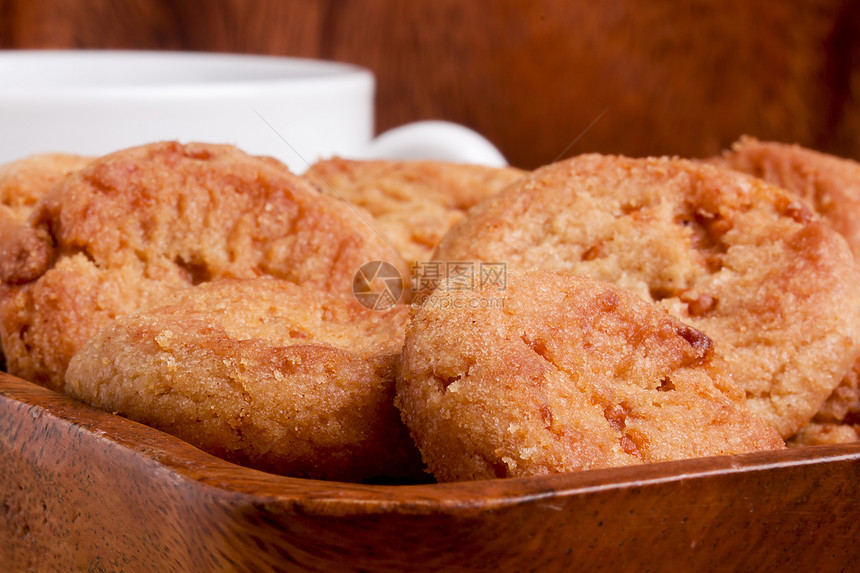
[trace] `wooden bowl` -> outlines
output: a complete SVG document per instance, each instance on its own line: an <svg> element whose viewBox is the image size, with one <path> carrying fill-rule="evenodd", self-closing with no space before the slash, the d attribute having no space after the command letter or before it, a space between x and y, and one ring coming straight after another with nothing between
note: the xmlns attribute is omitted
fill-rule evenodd
<svg viewBox="0 0 860 573"><path fill-rule="evenodd" d="M860 445L816 447L521 479L414 486L358 485L281 477L229 464L159 431L92 407L0 372L0 564L4 570L120 571L279 570L345 571L490 570L495 572L593 569L856 570L860 564Z"/></svg>

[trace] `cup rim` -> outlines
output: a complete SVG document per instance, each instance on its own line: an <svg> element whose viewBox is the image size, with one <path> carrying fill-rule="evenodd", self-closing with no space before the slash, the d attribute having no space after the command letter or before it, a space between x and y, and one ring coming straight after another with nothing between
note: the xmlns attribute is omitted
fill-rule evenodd
<svg viewBox="0 0 860 573"><path fill-rule="evenodd" d="M0 52L0 100L30 99L71 100L84 98L109 99L119 97L146 98L166 96L204 98L244 95L262 90L271 91L307 90L313 88L332 89L333 85L373 85L373 74L368 70L355 65L341 62L269 55L141 50L13 50ZM75 76L83 70L87 72L81 77Z"/></svg>

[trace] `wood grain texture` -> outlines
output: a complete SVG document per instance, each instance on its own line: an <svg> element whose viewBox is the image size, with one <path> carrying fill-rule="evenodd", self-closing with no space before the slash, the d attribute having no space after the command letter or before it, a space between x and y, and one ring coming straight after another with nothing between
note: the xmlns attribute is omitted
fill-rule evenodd
<svg viewBox="0 0 860 573"><path fill-rule="evenodd" d="M0 374L0 561L6 570L68 571L219 570L244 571L455 571L680 570L855 570L860 564L860 548L857 544L860 483L860 445L797 449L523 479L413 486L367 486L285 478L235 466L212 457L166 434L103 412L8 375Z"/></svg>
<svg viewBox="0 0 860 573"><path fill-rule="evenodd" d="M760 138L797 143L860 159L860 37L860 7L851 0L807 0L779 3L752 3L739 0L695 0L683 3L642 0L611 0L600 3L559 0L506 0L490 3L432 0L393 3L380 0L87 0L0 0L0 47L176 49L276 54L344 60L371 68L378 77L378 128L382 130L417 119L446 119L463 123L487 135L515 165L529 168L587 150L635 155L675 154L700 157L718 152L745 132Z"/></svg>

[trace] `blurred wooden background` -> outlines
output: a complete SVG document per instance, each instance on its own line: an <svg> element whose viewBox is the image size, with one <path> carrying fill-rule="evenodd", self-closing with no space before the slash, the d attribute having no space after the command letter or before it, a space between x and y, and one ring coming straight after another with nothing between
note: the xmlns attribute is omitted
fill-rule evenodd
<svg viewBox="0 0 860 573"><path fill-rule="evenodd" d="M529 168L584 151L701 156L716 153L743 133L809 146L860 159L860 2L849 0L799 0L791 2L751 2L744 0L608 0L600 3L583 0L498 1L418 0L407 2L361 0L0 0L0 48L123 48L246 52L324 58L356 63L372 69L378 77L377 127L380 131L412 120L434 118L460 122L481 132L499 146L513 164Z"/></svg>

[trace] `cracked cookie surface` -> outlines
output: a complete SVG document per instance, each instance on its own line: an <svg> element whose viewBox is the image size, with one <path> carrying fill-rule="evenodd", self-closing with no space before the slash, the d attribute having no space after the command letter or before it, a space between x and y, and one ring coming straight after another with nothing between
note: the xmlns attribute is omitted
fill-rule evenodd
<svg viewBox="0 0 860 573"><path fill-rule="evenodd" d="M303 175L324 191L365 210L371 214L378 229L410 263L429 260L433 250L447 230L458 221L469 208L497 192L523 175L523 171L513 168L495 168L486 166L432 161L399 161L381 160L365 161L334 158L316 163Z"/></svg>
<svg viewBox="0 0 860 573"><path fill-rule="evenodd" d="M475 291L437 289L417 312L407 332L396 400L429 468L440 481L448 481L536 475L785 447L777 432L746 409L742 393L711 362L712 342L705 334L680 322L662 309L616 287L568 272L535 271L509 274L505 290L490 285Z"/></svg>
<svg viewBox="0 0 860 573"><path fill-rule="evenodd" d="M846 239L856 257L860 257L860 179L860 163L798 146L774 142L763 142L751 137L743 137L721 156L710 160L714 164L758 177L795 193L806 201Z"/></svg>
<svg viewBox="0 0 860 573"><path fill-rule="evenodd" d="M0 262L0 276L7 291L0 306L0 335L10 373L55 389L62 389L64 371L73 353L98 329L120 315L158 303L170 291L221 278L247 278L271 276L327 292L351 294L354 273L369 260L391 261L406 278L410 269L349 207L323 194L274 159L250 156L229 145L166 142L124 150L95 160L62 180L36 204L28 224L19 231Z"/></svg>
<svg viewBox="0 0 860 573"><path fill-rule="evenodd" d="M354 481L376 477L415 477L423 474L419 457L393 405L395 362L403 341L409 311L401 304L386 312L372 312L336 296L274 278L214 281L177 292L168 304L119 318L91 338L72 359L66 375L66 394L170 433L213 454L244 465L293 476Z"/></svg>
<svg viewBox="0 0 860 573"><path fill-rule="evenodd" d="M540 169L475 208L446 235L434 255L439 261L502 261L512 268L567 270L610 282L664 307L686 323L704 332L715 341L715 361L746 394L749 408L787 437L809 421L860 353L860 275L847 244L799 198L762 180L708 165L667 158L635 159L587 154Z"/></svg>
<svg viewBox="0 0 860 573"><path fill-rule="evenodd" d="M774 142L763 142L751 137L743 137L721 156L710 160L714 164L753 175L791 191L810 203L835 230L845 237L856 259L860 261L860 163L798 146ZM816 414L812 425L797 434L795 441L799 443L835 443L858 440L856 429L860 427L860 361L852 368Z"/></svg>
<svg viewBox="0 0 860 573"><path fill-rule="evenodd" d="M31 211L40 198L49 192L55 183L70 173L84 167L91 158L70 154L38 154L0 165L0 277L9 274L19 274L42 264L48 255L48 248L41 239L24 229L24 225ZM0 370L5 370L5 359L0 345ZM0 299L5 295L5 289L0 281Z"/></svg>
<svg viewBox="0 0 860 573"><path fill-rule="evenodd" d="M31 210L38 200L49 191L55 183L70 173L82 168L90 162L92 158L70 154L38 154L0 165L0 217L7 216L22 223L29 215Z"/></svg>

